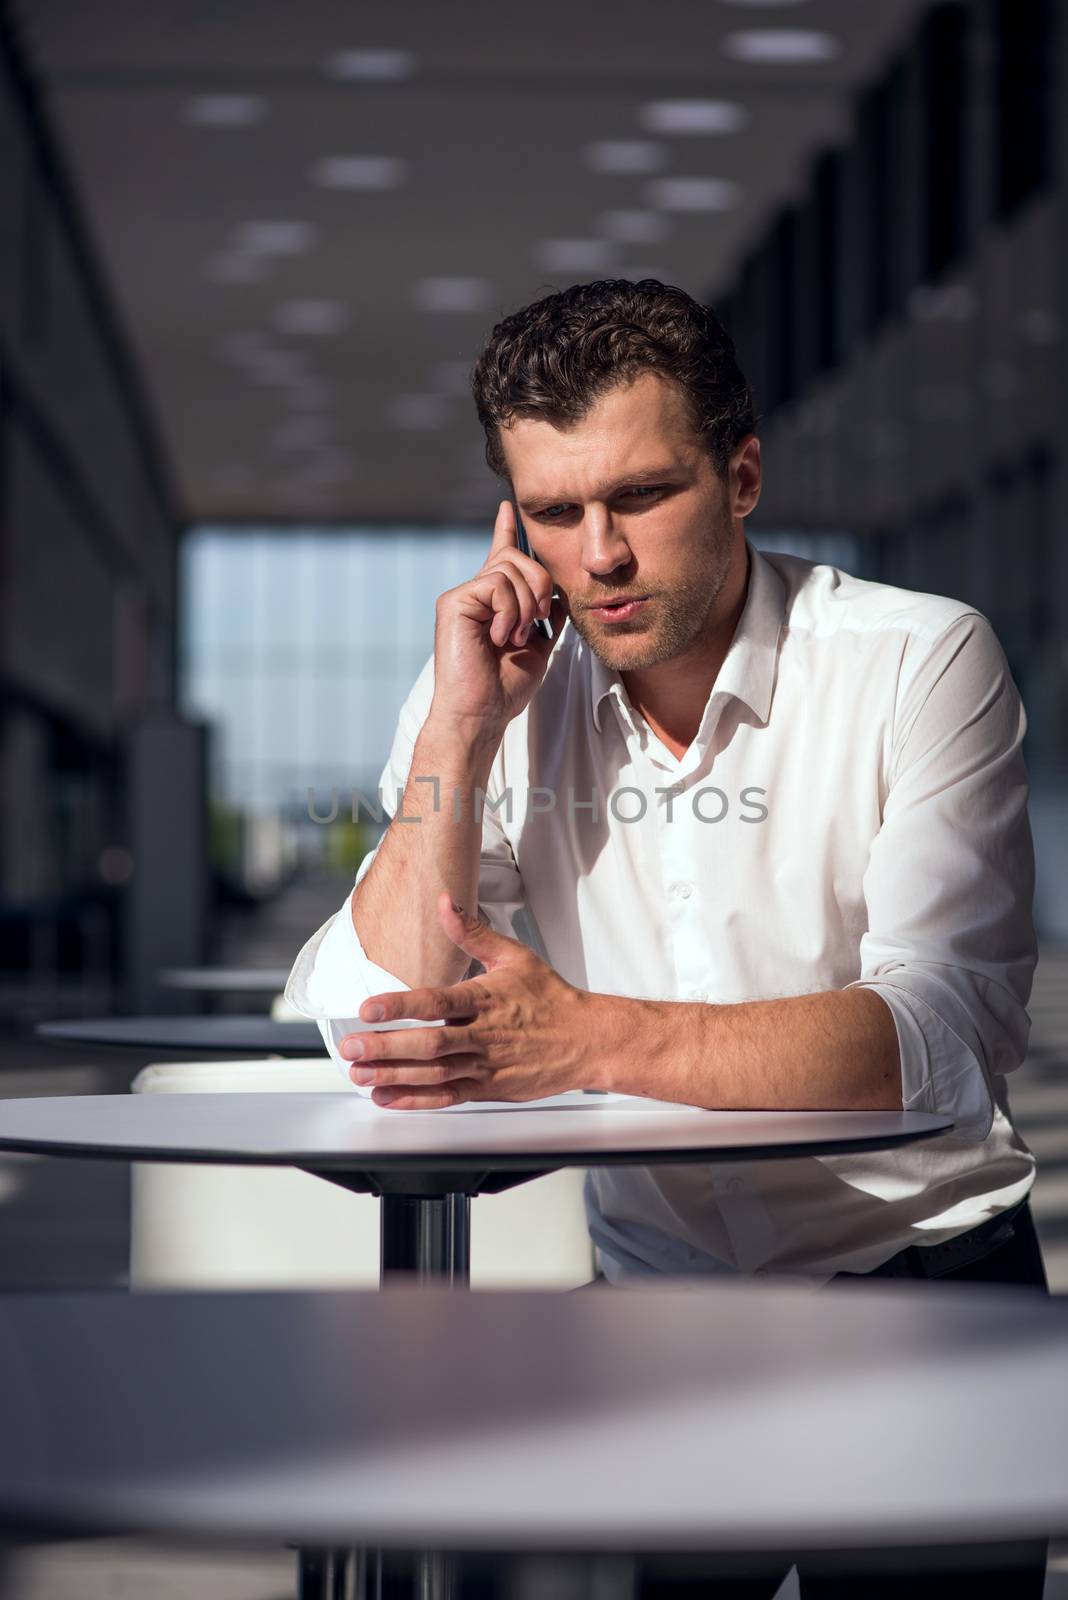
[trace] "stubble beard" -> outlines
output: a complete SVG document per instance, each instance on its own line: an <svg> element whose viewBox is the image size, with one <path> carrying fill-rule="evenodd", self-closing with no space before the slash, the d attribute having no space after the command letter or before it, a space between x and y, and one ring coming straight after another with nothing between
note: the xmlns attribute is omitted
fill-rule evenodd
<svg viewBox="0 0 1068 1600"><path fill-rule="evenodd" d="M650 591L649 614L640 612L633 622L603 626L589 620L587 612L571 613L570 622L595 656L609 669L619 671L640 671L681 656L705 634L709 625L709 618L727 580L731 557L730 526L718 525L702 553L704 558L698 570L675 583L669 590Z"/></svg>

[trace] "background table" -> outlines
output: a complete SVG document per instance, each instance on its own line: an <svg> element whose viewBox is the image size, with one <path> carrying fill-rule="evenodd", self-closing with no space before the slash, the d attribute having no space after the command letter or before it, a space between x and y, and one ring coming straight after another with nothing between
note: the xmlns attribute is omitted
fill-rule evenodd
<svg viewBox="0 0 1068 1600"><path fill-rule="evenodd" d="M157 975L157 982L162 987L188 991L212 993L254 993L265 992L276 993L283 990L289 975L289 969L204 967L162 969Z"/></svg>
<svg viewBox="0 0 1068 1600"><path fill-rule="evenodd" d="M827 1289L747 1283L685 1288L665 1283L652 1290L466 1296L418 1286L388 1293L115 1296L104 1294L15 1296L0 1302L0 1515L7 1527L171 1532L332 1546L363 1542L460 1550L783 1552L816 1550L1023 1540L1068 1533L1068 1305L1034 1291L876 1284Z"/></svg>
<svg viewBox="0 0 1068 1600"><path fill-rule="evenodd" d="M35 1030L40 1037L60 1043L145 1049L182 1053L197 1052L306 1056L326 1052L318 1026L313 1022L280 1022L261 1015L236 1014L204 1017L170 1016L123 1017L42 1023Z"/></svg>

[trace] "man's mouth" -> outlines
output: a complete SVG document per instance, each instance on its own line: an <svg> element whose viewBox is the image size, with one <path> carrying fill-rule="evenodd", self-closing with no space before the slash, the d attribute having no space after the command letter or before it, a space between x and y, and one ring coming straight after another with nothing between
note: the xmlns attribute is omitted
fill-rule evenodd
<svg viewBox="0 0 1068 1600"><path fill-rule="evenodd" d="M639 610L647 601L648 596L636 596L586 607L588 612L599 619L607 621L623 621L638 614Z"/></svg>

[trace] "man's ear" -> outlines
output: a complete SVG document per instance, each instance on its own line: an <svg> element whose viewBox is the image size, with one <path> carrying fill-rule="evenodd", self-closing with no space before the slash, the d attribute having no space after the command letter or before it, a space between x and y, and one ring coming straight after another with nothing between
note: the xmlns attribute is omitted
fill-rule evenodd
<svg viewBox="0 0 1068 1600"><path fill-rule="evenodd" d="M753 434L749 434L735 447L729 467L729 489L731 514L736 517L747 517L758 504L761 489L762 475L759 439Z"/></svg>

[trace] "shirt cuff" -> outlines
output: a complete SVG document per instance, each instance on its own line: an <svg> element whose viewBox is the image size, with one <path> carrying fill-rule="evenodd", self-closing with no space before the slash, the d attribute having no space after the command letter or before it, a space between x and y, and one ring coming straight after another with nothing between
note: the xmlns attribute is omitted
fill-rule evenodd
<svg viewBox="0 0 1068 1600"><path fill-rule="evenodd" d="M307 941L298 954L284 990L285 999L298 1013L317 1022L326 1048L348 1087L369 1100L371 1088L358 1088L349 1077L350 1062L341 1056L337 1046L347 1033L383 1027L363 1022L358 1015L360 1006L373 994L410 990L410 985L371 961L364 950L351 915L351 892L341 908Z"/></svg>
<svg viewBox="0 0 1068 1600"><path fill-rule="evenodd" d="M844 988L865 987L877 993L892 1012L897 1032L901 1066L902 1109L953 1117L955 1127L939 1137L963 1143L982 1142L992 1129L994 1101L983 1067L972 1049L932 1006L909 987L882 978L855 980Z"/></svg>

